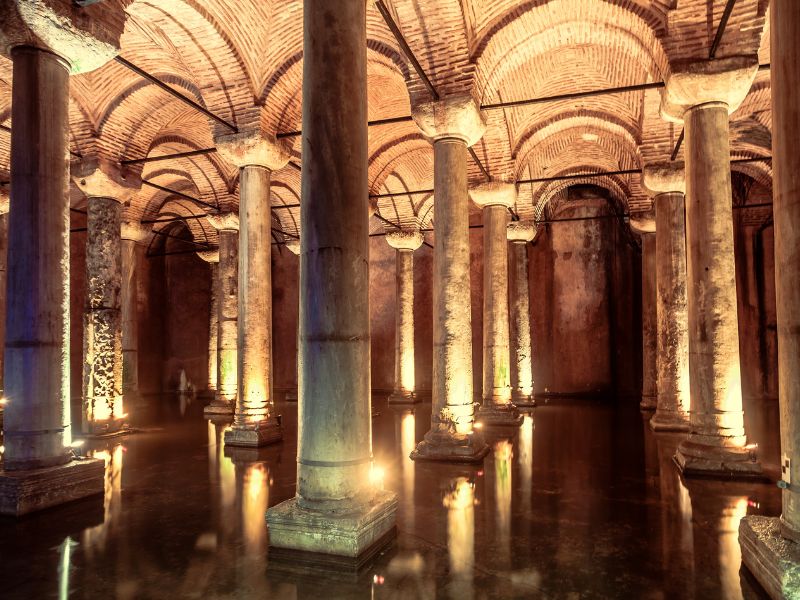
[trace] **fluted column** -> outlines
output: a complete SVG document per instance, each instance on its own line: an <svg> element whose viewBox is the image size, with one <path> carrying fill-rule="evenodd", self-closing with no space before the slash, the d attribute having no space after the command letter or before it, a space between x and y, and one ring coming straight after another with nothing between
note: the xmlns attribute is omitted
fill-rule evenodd
<svg viewBox="0 0 800 600"><path fill-rule="evenodd" d="M304 23L303 72L302 175L300 321L300 380L298 413L297 496L267 510L271 546L355 557L386 541L394 532L397 501L395 494L383 490L370 479L372 458L370 365L367 125L366 10L365 0L306 0L303 4Z"/></svg>
<svg viewBox="0 0 800 600"><path fill-rule="evenodd" d="M138 293L137 248L141 247L141 243L149 236L150 229L137 222L126 221L121 224L121 313L122 345L122 386L123 396L136 396L139 390L138 379Z"/></svg>
<svg viewBox="0 0 800 600"><path fill-rule="evenodd" d="M209 222L218 231L219 249L219 256L217 288L218 310L217 324L218 328L217 341L217 387L216 396L203 412L207 415L222 414L233 414L237 395L238 379L238 285L239 217L234 213L223 213L207 217Z"/></svg>
<svg viewBox="0 0 800 600"><path fill-rule="evenodd" d="M412 112L415 121L426 137L432 140L434 149L434 196L437 214L434 224L436 242L434 252L433 287L433 351L431 428L412 454L413 459L470 462L480 461L489 449L482 437L474 429L475 409L473 396L470 288L470 266L467 165L468 147L480 139L486 126L476 103L470 96L457 96L415 106Z"/></svg>
<svg viewBox="0 0 800 600"><path fill-rule="evenodd" d="M689 429L689 397L688 331L684 194L685 187L683 166L669 163L664 165L647 165L643 172L643 184L654 196L656 227L657 331L657 403L656 412L650 421L651 428L657 431L685 431Z"/></svg>
<svg viewBox="0 0 800 600"><path fill-rule="evenodd" d="M511 399L508 294L507 228L509 221L509 209L516 204L516 186L512 183L488 182L472 188L469 193L473 201L482 210L484 243L483 272L483 384L482 403L478 412L478 419L486 425L507 425L518 426L523 418Z"/></svg>
<svg viewBox="0 0 800 600"><path fill-rule="evenodd" d="M394 390L387 400L391 403L412 403L420 401L415 392L414 312L414 251L420 247L423 241L422 233L418 230L395 230L387 232L385 240L396 252L396 319L395 342L395 377Z"/></svg>
<svg viewBox="0 0 800 600"><path fill-rule="evenodd" d="M208 363L208 378L206 387L209 397L214 398L217 393L218 363L218 339L219 299L218 295L219 289L219 251L199 251L196 255L209 264L210 282L211 280L210 293L209 328Z"/></svg>
<svg viewBox="0 0 800 600"><path fill-rule="evenodd" d="M723 59L676 65L667 80L662 102L662 114L683 121L685 130L687 277L690 384L691 397L690 436L677 448L676 461L684 473L726 477L754 477L762 474L753 449L747 447L743 417L734 259L729 131L729 113L736 109L748 92L757 68L757 57L731 57Z"/></svg>
<svg viewBox="0 0 800 600"><path fill-rule="evenodd" d="M509 244L509 270L510 276L509 291L511 373L512 402L519 407L532 407L536 405L533 395L534 386L532 365L533 355L531 336L530 297L527 250L527 244L535 238L536 230L532 221L515 221L508 224L507 237Z"/></svg>

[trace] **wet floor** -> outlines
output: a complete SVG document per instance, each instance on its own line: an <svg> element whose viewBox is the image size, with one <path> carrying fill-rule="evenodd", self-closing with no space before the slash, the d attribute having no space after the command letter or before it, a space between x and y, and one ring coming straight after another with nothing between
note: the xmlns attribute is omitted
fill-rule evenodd
<svg viewBox="0 0 800 600"><path fill-rule="evenodd" d="M285 442L263 450L232 452L221 444L225 424L204 421L199 403L163 403L159 414L138 418L139 433L86 447L86 451L107 461L106 495L18 519L0 519L0 599L297 598L451 598L461 600L499 598L743 598L762 597L742 573L737 534L739 520L746 514L779 515L781 498L774 484L681 480L671 460L679 436L651 433L634 403L564 402L540 406L526 416L519 430L487 435L494 450L475 468L412 462L407 455L428 429L430 404L398 410L375 398L374 459L383 472L384 486L398 493L398 537L391 547L360 573L320 571L269 560L265 509L295 495L296 404L279 404L285 427ZM770 470L777 462L777 414L767 409L752 427Z"/></svg>

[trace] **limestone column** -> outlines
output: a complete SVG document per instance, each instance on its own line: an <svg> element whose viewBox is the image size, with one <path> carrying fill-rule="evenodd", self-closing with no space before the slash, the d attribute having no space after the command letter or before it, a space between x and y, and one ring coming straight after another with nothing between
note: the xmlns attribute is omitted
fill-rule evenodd
<svg viewBox="0 0 800 600"><path fill-rule="evenodd" d="M639 407L646 412L656 409L657 397L657 280L656 261L656 236L654 219L645 219L638 221L632 217L630 221L632 229L640 235L642 247L642 268L641 272L642 286L641 294L642 298L642 398Z"/></svg>
<svg viewBox="0 0 800 600"><path fill-rule="evenodd" d="M519 407L532 407L536 405L533 395L533 379L532 362L533 354L531 338L530 303L527 244L535 238L536 230L532 221L515 221L508 224L507 237L509 244L509 257L510 271L509 293L512 402Z"/></svg>
<svg viewBox="0 0 800 600"><path fill-rule="evenodd" d="M238 280L239 218L234 212L208 216L208 221L218 232L219 259L217 287L218 311L217 323L218 327L217 342L217 385L216 396L204 410L204 415L233 414L237 395L238 374Z"/></svg>
<svg viewBox="0 0 800 600"><path fill-rule="evenodd" d="M420 401L415 392L414 312L414 266L413 254L422 244L424 235L418 230L392 230L385 235L386 242L396 251L396 320L395 343L395 389L388 399L389 403L412 403Z"/></svg>
<svg viewBox="0 0 800 600"><path fill-rule="evenodd" d="M3 374L5 335L5 324L7 296L7 276L8 220L9 198L9 188L5 186L0 189L0 399L2 399L4 387L3 382ZM0 400L0 427L2 427L3 404Z"/></svg>
<svg viewBox="0 0 800 600"><path fill-rule="evenodd" d="M139 391L138 378L138 289L137 250L150 233L150 229L137 222L125 221L121 227L121 263L122 267L121 282L122 357L122 389L124 397L130 396L136 397Z"/></svg>
<svg viewBox="0 0 800 600"><path fill-rule="evenodd" d="M478 141L484 132L485 124L476 102L470 97L453 96L440 101L418 105L412 111L414 119L424 134L434 142L434 203L436 207L433 282L433 351L431 428L412 454L413 459L467 462L480 462L489 449L484 440L473 428L475 412L473 395L470 287L470 267L467 166L468 147Z"/></svg>
<svg viewBox="0 0 800 600"><path fill-rule="evenodd" d="M520 425L522 418L517 408L511 400L508 294L507 228L509 223L509 209L516 203L516 186L512 183L504 183L491 181L475 187L469 192L474 203L482 209L483 223L483 384L482 404L478 412L478 419L486 425Z"/></svg>
<svg viewBox="0 0 800 600"><path fill-rule="evenodd" d="M226 446L256 447L279 441L282 435L274 408L272 362L272 289L271 266L272 221L270 191L270 174L288 164L290 154L275 138L255 128L232 134L217 136L215 142L219 152L229 162L239 167L239 180L238 325L238 391L233 426L224 433Z"/></svg>
<svg viewBox="0 0 800 600"><path fill-rule="evenodd" d="M267 510L271 546L353 557L357 557L394 535L397 496L372 483L370 477L372 462L368 246L366 8L365 0L307 0L303 3L304 23L301 250L300 317L300 380L298 413L297 496Z"/></svg>
<svg viewBox="0 0 800 600"><path fill-rule="evenodd" d="M656 412L650 421L651 429L658 431L685 431L689 429L689 377L688 334L684 192L685 188L683 165L668 163L661 165L647 165L643 172L643 184L654 196L656 227L657 330L657 403Z"/></svg>
<svg viewBox="0 0 800 600"><path fill-rule="evenodd" d="M200 258L209 264L211 286L209 318L208 374L207 391L208 395L212 398L216 397L217 389L218 365L218 336L219 300L218 296L219 288L219 277L218 273L219 257L219 251L199 251L197 254Z"/></svg>
<svg viewBox="0 0 800 600"><path fill-rule="evenodd" d="M757 69L757 57L730 57L716 60L673 65L662 99L662 114L683 121L685 127L687 282L691 408L689 437L678 448L676 460L683 473L728 477L754 477L762 474L753 449L747 448L743 419L734 262L729 137L729 113L737 108L749 90Z"/></svg>
<svg viewBox="0 0 800 600"><path fill-rule="evenodd" d="M69 204L68 133L69 63L52 52L29 46L16 46L11 51L13 74L12 99L11 169L13 176L8 223L7 298L4 380L7 403L4 410L4 453L0 481L0 514L18 515L101 492L104 487L104 465L102 460L72 461L69 398Z"/></svg>
<svg viewBox="0 0 800 600"><path fill-rule="evenodd" d="M123 428L126 415L123 405L122 382L122 336L121 291L122 282L121 223L122 204L128 200L139 186L138 178L128 176L107 160L93 157L73 166L72 178L87 200L86 277L87 286L84 319L83 378L83 430L86 434L99 435L117 432Z"/></svg>
<svg viewBox="0 0 800 600"><path fill-rule="evenodd" d="M285 395L285 400L288 402L297 402L298 398L299 370L299 336L296 343L297 348L296 357L294 389L288 390ZM293 239L285 242L285 247L293 254L299 257L300 251L300 239ZM299 272L299 258L298 261L298 286L300 281Z"/></svg>

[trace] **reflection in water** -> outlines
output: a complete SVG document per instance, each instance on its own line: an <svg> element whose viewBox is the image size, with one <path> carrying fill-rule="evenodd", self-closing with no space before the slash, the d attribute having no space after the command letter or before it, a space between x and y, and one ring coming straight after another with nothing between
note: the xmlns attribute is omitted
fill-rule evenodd
<svg viewBox="0 0 800 600"><path fill-rule="evenodd" d="M448 509L447 520L447 542L452 580L450 588L452 598L460 600L466 600L473 597L474 591L472 583L473 578L474 556L474 484L465 477L458 477L452 481L451 491L444 496L443 505Z"/></svg>
<svg viewBox="0 0 800 600"><path fill-rule="evenodd" d="M531 511L532 478L533 462L533 442L534 422L532 414L524 414L523 420L519 434L519 457L518 462L521 473L521 485L522 505L524 511Z"/></svg>
<svg viewBox="0 0 800 600"><path fill-rule="evenodd" d="M268 471L265 465L258 463L247 466L244 478L244 495L242 503L243 535L247 554L259 554L266 549L266 535L265 514L268 506L269 492Z"/></svg>
<svg viewBox="0 0 800 600"><path fill-rule="evenodd" d="M510 537L512 477L511 472L512 458L513 454L511 441L507 440L497 441L494 447L494 480L496 511L496 524L498 535L498 543L500 550L500 563L510 568Z"/></svg>
<svg viewBox="0 0 800 600"><path fill-rule="evenodd" d="M105 548L106 542L110 531L118 519L122 509L121 489L124 448L122 444L118 444L111 450L92 450L88 452L89 456L104 460L105 464L104 517L103 523L87 529L83 533L83 541L86 548L87 558L91 559L94 552L101 553Z"/></svg>
<svg viewBox="0 0 800 600"><path fill-rule="evenodd" d="M404 498L406 510L406 527L410 530L414 530L414 480L415 476L414 461L409 457L415 446L415 415L412 410L403 414L401 418L401 430L400 434L401 452L401 464L403 484Z"/></svg>
<svg viewBox="0 0 800 600"><path fill-rule="evenodd" d="M58 586L58 596L59 600L67 600L69 596L69 584L71 565L72 548L78 544L71 539L68 535L59 547Z"/></svg>
<svg viewBox="0 0 800 600"><path fill-rule="evenodd" d="M747 513L748 497L731 497L722 512L720 520L719 535L719 549L720 581L723 598L742 598L739 573L741 565L741 551L738 540L738 532L740 521Z"/></svg>

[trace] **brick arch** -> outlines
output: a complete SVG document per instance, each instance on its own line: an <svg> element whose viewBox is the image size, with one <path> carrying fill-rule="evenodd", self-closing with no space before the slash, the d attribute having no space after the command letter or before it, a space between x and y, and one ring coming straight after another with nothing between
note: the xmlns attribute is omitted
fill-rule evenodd
<svg viewBox="0 0 800 600"><path fill-rule="evenodd" d="M617 176L600 177L543 183L536 194L537 200L535 211L535 219L540 220L551 217L558 209L558 200L569 187L576 185L593 185L609 192L612 207L620 214L625 213L628 205L628 190L624 182Z"/></svg>

